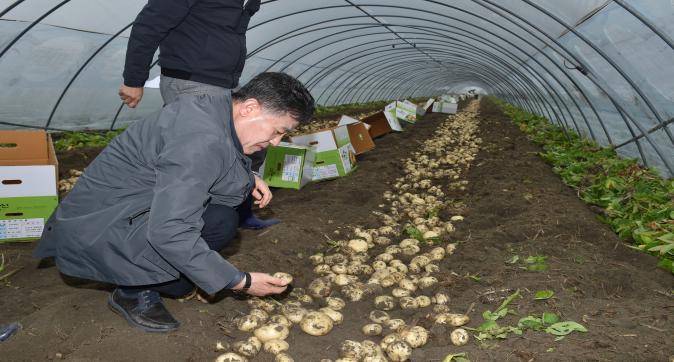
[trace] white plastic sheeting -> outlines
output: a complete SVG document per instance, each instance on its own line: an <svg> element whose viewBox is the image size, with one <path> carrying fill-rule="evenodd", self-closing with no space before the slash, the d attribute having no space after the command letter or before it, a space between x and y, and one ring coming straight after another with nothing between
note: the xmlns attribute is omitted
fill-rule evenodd
<svg viewBox="0 0 674 362"><path fill-rule="evenodd" d="M658 168L664 176L671 177L674 164L674 66L674 0L564 0L406 0L268 0L254 17L248 29L248 58L241 82L262 71L285 71L303 80L319 103L326 105L408 97L433 96L443 92L474 89L497 96L546 117L552 121L606 145L614 145L623 156L637 158L646 165ZM5 128L32 127L54 129L101 129L122 127L162 105L157 89L148 89L138 109L123 108L116 94L120 83L130 25L145 2L134 0L0 0L0 125ZM159 74L155 65L149 77Z"/></svg>

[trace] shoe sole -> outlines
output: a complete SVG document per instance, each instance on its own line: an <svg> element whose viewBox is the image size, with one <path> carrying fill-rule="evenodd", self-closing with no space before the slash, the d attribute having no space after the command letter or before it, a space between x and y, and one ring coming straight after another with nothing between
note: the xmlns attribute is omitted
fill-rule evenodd
<svg viewBox="0 0 674 362"><path fill-rule="evenodd" d="M112 294L109 295L108 301L108 305L111 310L117 314L121 316L127 321L129 325L133 327L138 328L146 332L153 333L165 333L177 330L178 326L171 328L166 328L160 329L148 327L135 322L125 310L113 300Z"/></svg>

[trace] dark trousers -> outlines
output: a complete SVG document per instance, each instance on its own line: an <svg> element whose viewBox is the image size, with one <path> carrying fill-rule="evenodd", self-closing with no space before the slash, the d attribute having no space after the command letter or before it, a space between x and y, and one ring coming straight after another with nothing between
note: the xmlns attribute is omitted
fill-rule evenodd
<svg viewBox="0 0 674 362"><path fill-rule="evenodd" d="M205 240L211 250L218 251L222 250L235 236L237 231L239 220L239 215L236 209L223 205L209 204L206 209L202 217L204 224L201 233L202 238ZM150 289L170 297L178 297L183 296L191 292L194 287L194 283L185 276L181 274L180 278L176 280L160 284L128 287L119 287L129 294L137 291Z"/></svg>

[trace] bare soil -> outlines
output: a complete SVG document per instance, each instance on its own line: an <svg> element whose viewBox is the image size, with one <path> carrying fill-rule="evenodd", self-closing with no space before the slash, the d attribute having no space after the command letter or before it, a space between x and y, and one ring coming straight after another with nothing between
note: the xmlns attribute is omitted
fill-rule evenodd
<svg viewBox="0 0 674 362"><path fill-rule="evenodd" d="M483 100L480 111L482 150L463 178L470 181L466 190L446 196L464 204L462 213L466 220L458 224L452 241L461 241L456 253L441 261L442 284L438 287L449 293L451 310L471 313L470 328L482 323L481 312L497 308L501 299L519 288L523 298L511 304L519 316L506 316L501 324L515 324L520 317L551 311L587 327L588 333L573 333L559 342L546 333L529 331L486 346L473 339L467 346L455 347L448 340L450 330L432 325L425 317L429 310L391 311L393 315L432 329L430 343L414 352L411 361L440 361L449 353L465 352L472 361L670 361L674 353L674 279L671 274L656 267L656 258L633 251L605 225L598 221L594 213L535 155L539 150L489 100ZM190 301L165 300L168 307L183 324L177 332L166 334L148 334L129 327L125 321L108 309L106 303L111 285L64 279L50 263L31 258L34 243L0 245L6 261L6 271L20 270L0 284L0 324L18 321L24 328L9 340L0 343L0 361L37 361L61 359L71 361L214 361L216 341L232 342L245 336L227 327L232 318L248 311L246 302L229 294L212 304ZM402 133L386 135L376 141L377 149L359 157L359 169L350 177L309 185L300 191L276 189L271 207L257 213L263 217L279 217L284 223L262 231L242 231L239 238L222 253L239 268L252 271L285 271L295 275L297 286L307 285L314 275L306 256L326 249L328 240L343 239L347 225L375 226L376 220L372 213L383 201L382 195L402 173L400 159L410 156L447 115L431 114ZM294 361L317 361L323 358L337 359L339 344L344 339L365 340L360 330L373 306L371 300L353 303L344 310L345 320L326 337L311 337L294 328L288 340ZM99 150L84 150L60 154L62 171L85 166ZM532 255L547 255L548 271L532 272L521 269L521 263L505 263L517 254L522 259ZM534 301L535 290L553 289L555 297L545 301ZM272 361L273 357L262 352L255 360Z"/></svg>

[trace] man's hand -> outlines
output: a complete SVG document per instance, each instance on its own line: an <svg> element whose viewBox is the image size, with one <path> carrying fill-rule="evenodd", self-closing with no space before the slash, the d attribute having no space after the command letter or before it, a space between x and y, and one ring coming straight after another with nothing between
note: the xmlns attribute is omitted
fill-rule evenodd
<svg viewBox="0 0 674 362"><path fill-rule="evenodd" d="M272 193L268 186L259 176L255 175L255 186L251 195L257 200L253 202L259 205L260 208L264 208L268 205L272 198Z"/></svg>
<svg viewBox="0 0 674 362"><path fill-rule="evenodd" d="M119 90L119 95L124 104L125 104L130 108L135 108L140 102L143 96L144 91L144 87L131 87L124 85L122 85Z"/></svg>
<svg viewBox="0 0 674 362"><path fill-rule="evenodd" d="M245 293L255 296L264 296L272 294L279 294L285 291L287 287L287 283L281 279L272 277L271 275L265 273L251 272L251 286ZM231 289L236 290L241 290L245 283L245 277L239 284Z"/></svg>

